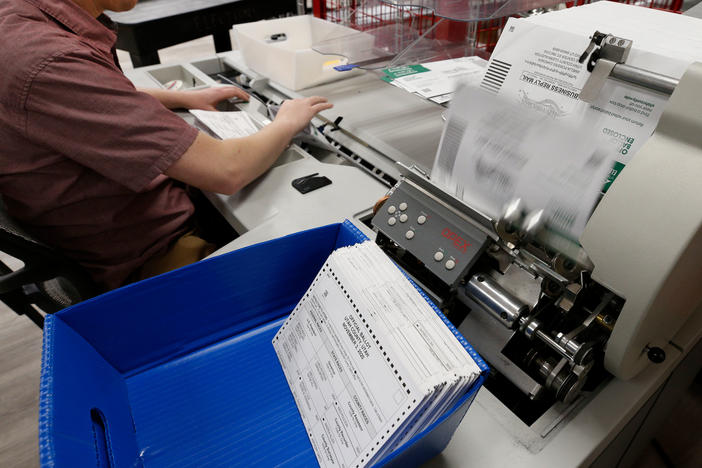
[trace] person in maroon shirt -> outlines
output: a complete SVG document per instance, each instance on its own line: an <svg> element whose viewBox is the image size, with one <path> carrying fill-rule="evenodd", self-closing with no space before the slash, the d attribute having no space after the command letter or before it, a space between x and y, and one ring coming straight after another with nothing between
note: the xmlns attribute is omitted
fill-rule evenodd
<svg viewBox="0 0 702 468"><path fill-rule="evenodd" d="M147 264L150 275L170 266L163 262L192 229L193 205L183 185L187 184L203 190L228 194L235 193L269 168L294 137L320 111L332 106L320 97L284 101L273 123L250 137L220 141L197 131L166 108L212 109L218 101L235 96L247 98L245 93L234 87L195 91L137 90L121 72L114 49L116 37L103 10L123 11L134 7L136 0L0 0L0 110L0 194L9 214L40 239L56 247L85 267L102 289L112 289L123 284Z"/></svg>

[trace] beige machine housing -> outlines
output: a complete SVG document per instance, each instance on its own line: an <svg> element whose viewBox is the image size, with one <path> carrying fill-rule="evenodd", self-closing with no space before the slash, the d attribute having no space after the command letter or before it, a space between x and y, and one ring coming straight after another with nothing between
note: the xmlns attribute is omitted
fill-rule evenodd
<svg viewBox="0 0 702 468"><path fill-rule="evenodd" d="M686 72L672 95L653 135L627 166L593 213L581 238L581 243L594 264L593 278L626 300L607 345L605 356L605 368L618 378L630 379L644 369L649 362L647 351L653 347L665 348L676 333L692 315L701 313L702 291L702 106L702 63L694 63Z"/></svg>

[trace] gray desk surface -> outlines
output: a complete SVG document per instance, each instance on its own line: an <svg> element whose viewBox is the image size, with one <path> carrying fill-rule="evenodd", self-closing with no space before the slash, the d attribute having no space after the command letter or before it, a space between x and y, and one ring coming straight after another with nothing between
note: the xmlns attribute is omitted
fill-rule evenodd
<svg viewBox="0 0 702 468"><path fill-rule="evenodd" d="M138 24L166 17L189 13L226 4L239 2L241 0L140 0L133 9L123 12L108 12L109 17L117 23L124 24Z"/></svg>

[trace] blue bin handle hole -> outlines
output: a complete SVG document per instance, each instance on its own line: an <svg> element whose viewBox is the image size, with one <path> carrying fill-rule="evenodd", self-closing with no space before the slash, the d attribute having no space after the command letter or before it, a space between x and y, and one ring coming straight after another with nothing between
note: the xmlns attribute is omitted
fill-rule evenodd
<svg viewBox="0 0 702 468"><path fill-rule="evenodd" d="M115 466L110 439L108 432L106 420L104 415L98 408L92 408L90 411L90 416L92 423L93 436L96 453L96 466L99 468L112 468Z"/></svg>

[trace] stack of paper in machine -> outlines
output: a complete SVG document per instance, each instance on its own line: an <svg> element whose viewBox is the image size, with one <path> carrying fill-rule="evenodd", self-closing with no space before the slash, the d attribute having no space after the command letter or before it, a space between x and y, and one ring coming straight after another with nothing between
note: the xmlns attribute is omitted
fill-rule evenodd
<svg viewBox="0 0 702 468"><path fill-rule="evenodd" d="M423 296L373 242L366 242L334 251L298 305L272 341L320 465L324 467L358 467L371 465L429 426L462 397L480 374L480 369L466 349Z"/></svg>

